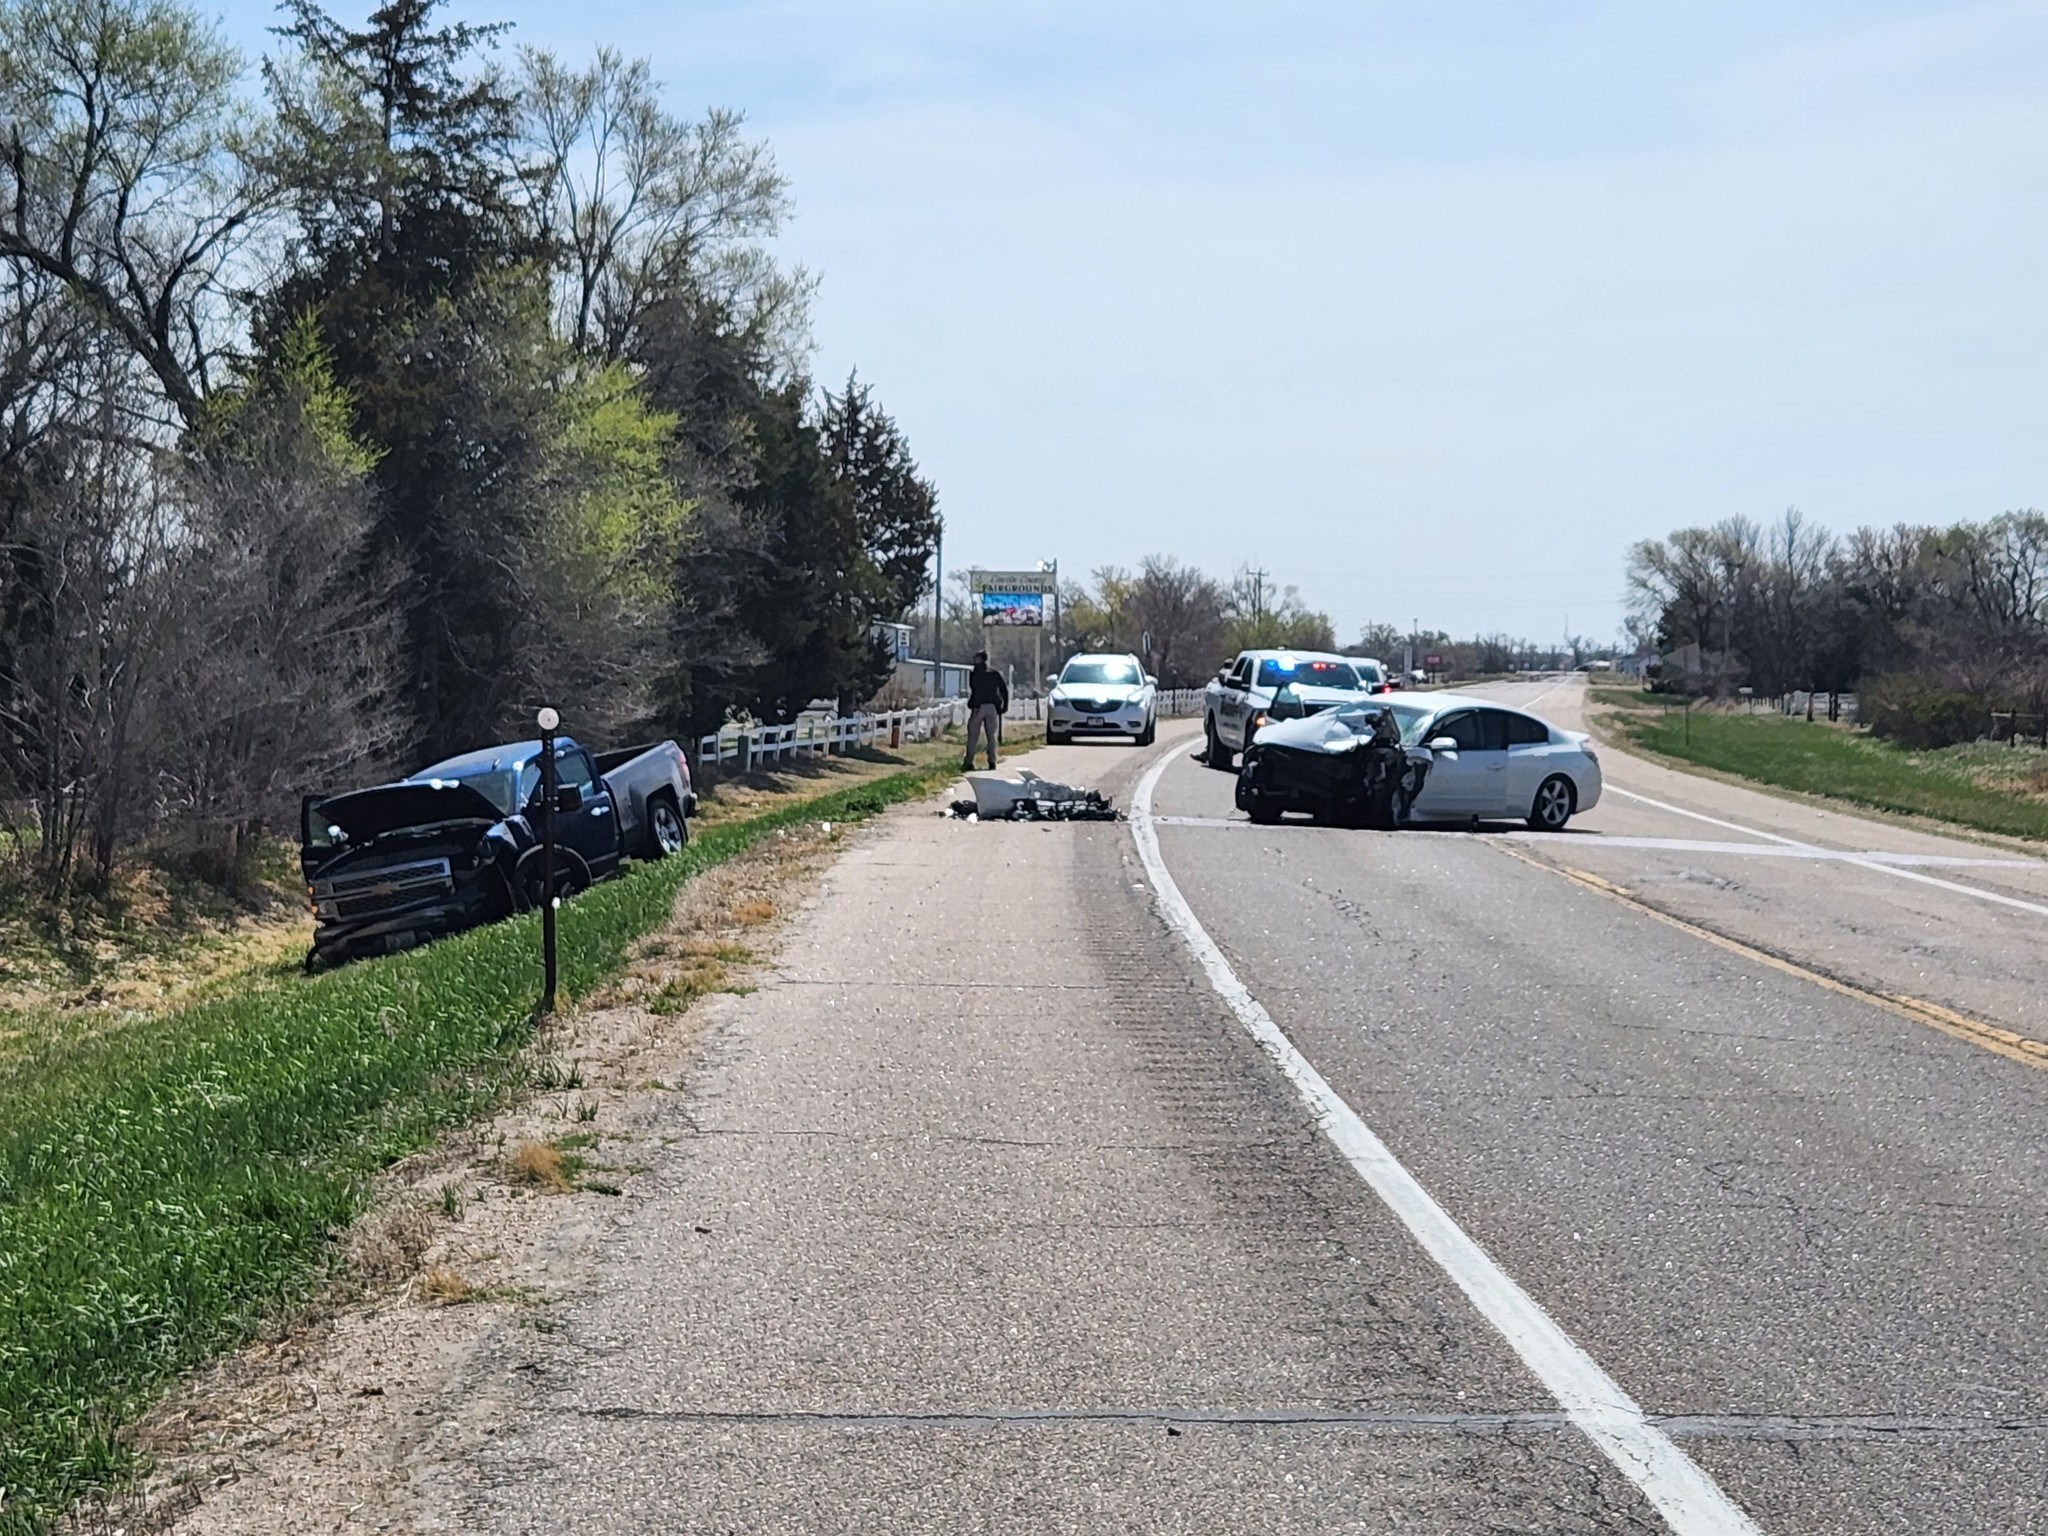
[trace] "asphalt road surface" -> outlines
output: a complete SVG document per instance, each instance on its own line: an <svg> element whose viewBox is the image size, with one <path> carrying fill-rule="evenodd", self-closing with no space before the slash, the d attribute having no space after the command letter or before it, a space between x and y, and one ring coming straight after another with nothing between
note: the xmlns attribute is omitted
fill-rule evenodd
<svg viewBox="0 0 2048 1536"><path fill-rule="evenodd" d="M1089 744L1033 754L1038 771L1088 780L1165 818L1128 825L1010 826L898 815L842 859L762 989L725 1009L708 1063L630 1217L547 1331L508 1335L473 1384L503 1404L491 1434L448 1473L461 1528L509 1531L938 1531L1956 1533L2048 1531L2048 1115L2039 1015L2048 878L2019 854L1844 817L1603 754L1611 798L1559 837L1251 827L1180 724L1152 752ZM1494 695L1572 724L1578 687L1530 684Z"/></svg>

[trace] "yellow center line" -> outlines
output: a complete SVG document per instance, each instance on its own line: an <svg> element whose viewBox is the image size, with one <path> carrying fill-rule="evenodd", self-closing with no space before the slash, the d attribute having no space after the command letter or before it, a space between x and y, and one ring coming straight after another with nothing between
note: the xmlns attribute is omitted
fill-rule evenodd
<svg viewBox="0 0 2048 1536"><path fill-rule="evenodd" d="M1627 889L1595 874L1547 861L1501 840L1490 845L1525 864L1563 877L1675 929L1747 959L1841 995L1858 1000L2031 1067L2048 1071L2048 1044L1966 1016L1937 1004L1902 994L1877 992L1848 983L1659 909Z"/></svg>

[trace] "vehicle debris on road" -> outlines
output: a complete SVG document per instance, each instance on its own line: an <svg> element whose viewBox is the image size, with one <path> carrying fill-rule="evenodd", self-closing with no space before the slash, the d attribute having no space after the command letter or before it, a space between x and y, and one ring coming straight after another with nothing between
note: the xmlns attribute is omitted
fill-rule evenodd
<svg viewBox="0 0 2048 1536"><path fill-rule="evenodd" d="M1015 776L980 773L965 776L975 798L955 800L949 809L954 818L979 820L1092 821L1117 821L1123 819L1120 811L1097 790L1044 779L1028 770L1022 770Z"/></svg>

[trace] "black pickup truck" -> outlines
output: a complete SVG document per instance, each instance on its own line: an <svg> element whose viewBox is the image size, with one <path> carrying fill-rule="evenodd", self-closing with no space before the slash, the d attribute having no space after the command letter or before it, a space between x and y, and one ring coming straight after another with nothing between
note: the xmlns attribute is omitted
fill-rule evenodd
<svg viewBox="0 0 2048 1536"><path fill-rule="evenodd" d="M401 782L303 801L301 862L317 927L306 967L403 949L524 910L540 900L540 741L528 741L491 747L433 764ZM556 738L556 889L568 895L616 871L628 856L655 860L684 847L696 803L686 758L674 741L594 755L573 740Z"/></svg>

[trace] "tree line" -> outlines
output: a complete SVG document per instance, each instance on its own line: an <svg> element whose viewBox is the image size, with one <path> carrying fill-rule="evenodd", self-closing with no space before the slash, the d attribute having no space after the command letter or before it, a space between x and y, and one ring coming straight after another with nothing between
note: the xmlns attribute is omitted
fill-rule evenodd
<svg viewBox="0 0 2048 1536"><path fill-rule="evenodd" d="M556 703L580 735L699 734L734 712L783 719L816 698L865 699L889 671L872 626L915 605L939 529L938 501L899 428L858 377L822 393L807 374L810 274L777 264L767 246L791 211L788 183L736 112L672 113L645 62L604 47L584 64L510 44L505 27L442 21L436 0L389 0L357 27L308 0L288 0L258 71L182 0L0 0L0 805L51 891L109 869L122 848L170 832L239 861L255 833L288 823L298 795L525 732L539 703Z"/></svg>
<svg viewBox="0 0 2048 1536"><path fill-rule="evenodd" d="M1889 734L1960 740L1988 728L1993 709L2040 713L2048 704L2048 516L2029 510L1943 526L1862 527L1839 537L1791 509L1767 527L1743 516L1634 545L1628 571L1632 626L1639 641L1665 655L1696 646L1690 671L1676 661L1666 665L1665 685L1729 689L1744 685L1765 696L1797 689L1858 692L1873 722Z"/></svg>
<svg viewBox="0 0 2048 1536"><path fill-rule="evenodd" d="M1438 673L1451 679L1538 667L1574 666L1592 656L1612 652L1581 636L1548 646L1498 632L1457 640L1441 630L1402 631L1384 623L1366 622L1354 643L1341 644L1331 615L1309 607L1296 587L1278 585L1265 571L1241 564L1225 579L1169 555L1155 553L1133 568L1105 565L1081 581L1061 583L1058 633L1034 639L1029 629L983 628L969 573L954 573L942 608L946 658L956 662L986 648L995 667L1029 681L1035 656L1055 668L1069 655L1085 652L1126 652L1140 656L1165 689L1199 689L1240 649L1289 649L1371 656L1395 670L1412 645L1417 667L1428 654L1441 657ZM932 615L907 615L929 641Z"/></svg>

